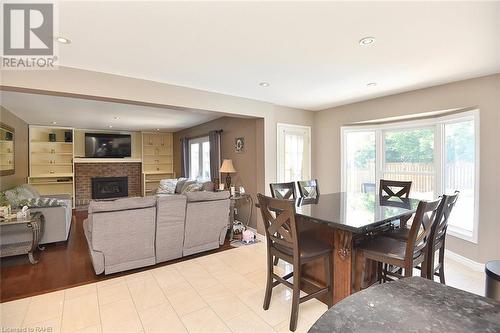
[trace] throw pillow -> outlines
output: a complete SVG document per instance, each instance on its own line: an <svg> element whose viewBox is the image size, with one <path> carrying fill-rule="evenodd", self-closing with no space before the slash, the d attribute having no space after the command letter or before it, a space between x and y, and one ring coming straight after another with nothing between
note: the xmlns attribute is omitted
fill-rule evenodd
<svg viewBox="0 0 500 333"><path fill-rule="evenodd" d="M185 181L180 191L180 193L184 193L185 189L190 185L198 182L195 180L189 180L189 179Z"/></svg>
<svg viewBox="0 0 500 333"><path fill-rule="evenodd" d="M30 208L40 208L53 207L64 206L65 202L57 199L51 198L45 198L41 197L39 198L31 198L21 201L20 206L27 206Z"/></svg>
<svg viewBox="0 0 500 333"><path fill-rule="evenodd" d="M179 193L178 194L182 193L182 189L185 183L185 182L189 179L185 178L180 177L182 178L178 178L177 185L175 191L175 193Z"/></svg>
<svg viewBox="0 0 500 333"><path fill-rule="evenodd" d="M184 194L194 192L201 191L203 184L202 183L194 182L184 187L182 194Z"/></svg>
<svg viewBox="0 0 500 333"><path fill-rule="evenodd" d="M177 179L165 179L161 180L158 188L156 193L159 194L174 194L176 189L177 183L178 183Z"/></svg>

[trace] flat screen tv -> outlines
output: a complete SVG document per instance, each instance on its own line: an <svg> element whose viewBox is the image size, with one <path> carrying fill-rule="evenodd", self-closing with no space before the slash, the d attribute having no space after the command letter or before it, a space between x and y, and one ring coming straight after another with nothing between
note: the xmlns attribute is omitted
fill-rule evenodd
<svg viewBox="0 0 500 333"><path fill-rule="evenodd" d="M90 158L116 158L131 157L131 136L126 134L91 133L85 133L85 157Z"/></svg>

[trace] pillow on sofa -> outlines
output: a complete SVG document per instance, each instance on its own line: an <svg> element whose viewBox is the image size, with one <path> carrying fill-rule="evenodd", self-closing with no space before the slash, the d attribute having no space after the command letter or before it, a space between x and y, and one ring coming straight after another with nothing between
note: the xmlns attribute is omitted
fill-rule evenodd
<svg viewBox="0 0 500 333"><path fill-rule="evenodd" d="M40 208L55 207L66 206L67 202L63 200L60 200L52 198L44 198L40 197L38 198L31 198L23 200L20 202L20 206L27 206L30 208Z"/></svg>
<svg viewBox="0 0 500 333"><path fill-rule="evenodd" d="M175 192L178 181L177 179L162 179L160 182L159 186L156 193L159 194L174 194Z"/></svg>
<svg viewBox="0 0 500 333"><path fill-rule="evenodd" d="M22 206L22 203L27 200L34 198L33 194L25 188L21 186L18 186L14 188L4 192L6 198L13 207L17 207Z"/></svg>
<svg viewBox="0 0 500 333"><path fill-rule="evenodd" d="M202 186L202 191L207 191L214 192L215 188L215 184L211 181L207 181L202 183L203 187Z"/></svg>
<svg viewBox="0 0 500 333"><path fill-rule="evenodd" d="M188 179L189 178L184 178L180 177L182 178L178 178L177 184L175 189L175 193L180 194L182 193L182 189L185 183Z"/></svg>
<svg viewBox="0 0 500 333"><path fill-rule="evenodd" d="M23 184L21 186L23 190L26 194L31 195L32 198L36 198L40 197L40 194L37 189L33 186L29 184Z"/></svg>
<svg viewBox="0 0 500 333"><path fill-rule="evenodd" d="M182 194L201 191L203 187L203 184L195 181L193 182L188 184L184 186L182 192Z"/></svg>

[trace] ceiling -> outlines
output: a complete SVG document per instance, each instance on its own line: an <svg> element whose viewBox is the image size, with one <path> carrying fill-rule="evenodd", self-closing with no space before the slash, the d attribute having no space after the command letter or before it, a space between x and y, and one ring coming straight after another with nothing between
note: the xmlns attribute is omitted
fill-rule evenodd
<svg viewBox="0 0 500 333"><path fill-rule="evenodd" d="M146 130L176 131L194 126L223 116L226 114L199 110L178 110L163 108L142 106L84 99L14 92L0 91L0 97L1 105L29 124L44 125L51 125L55 121L57 126L64 126L87 129L141 131Z"/></svg>
<svg viewBox="0 0 500 333"><path fill-rule="evenodd" d="M370 1L320 2L305 1L299 2L212 2L198 2L67 1L59 2L60 34L73 40L70 45L60 45L60 65L139 78L259 100L292 107L314 110L478 76L500 72L500 2L451 2L447 1L383 2ZM357 42L368 35L377 38L374 44L363 47ZM260 87L259 82L270 82L269 87ZM377 82L377 87L367 87L368 82Z"/></svg>

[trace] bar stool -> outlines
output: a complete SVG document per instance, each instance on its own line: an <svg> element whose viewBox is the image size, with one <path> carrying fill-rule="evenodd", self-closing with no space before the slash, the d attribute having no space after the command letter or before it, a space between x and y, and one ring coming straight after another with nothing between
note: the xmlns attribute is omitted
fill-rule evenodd
<svg viewBox="0 0 500 333"><path fill-rule="evenodd" d="M299 233L296 222L294 201L267 197L259 193L257 195L264 224L267 243L267 279L265 297L263 306L264 310L269 309L273 288L281 283L292 289L292 307L289 329L295 331L297 323L299 304L326 293L329 308L333 305L332 284L332 247L328 244L313 237L308 233ZM322 286L317 283L302 276L301 271L302 265L315 260L324 260L326 275L326 285ZM293 265L293 272L281 277L274 273L273 257L283 260ZM300 298L300 285L304 282L315 287L316 291ZM293 277L293 282L286 281Z"/></svg>
<svg viewBox="0 0 500 333"><path fill-rule="evenodd" d="M379 272L383 264L390 265L404 269L404 276L401 271L384 270L386 275L383 278L384 282L388 278L398 278L409 277L413 275L413 268L422 264L421 276L426 277L427 272L428 246L433 225L436 223L438 210L441 200L433 201L420 201L410 230L408 239L405 241L383 236L382 235L369 239L362 243L356 249L355 290L361 290L362 275L365 269L365 261L368 259L373 260L378 262Z"/></svg>

